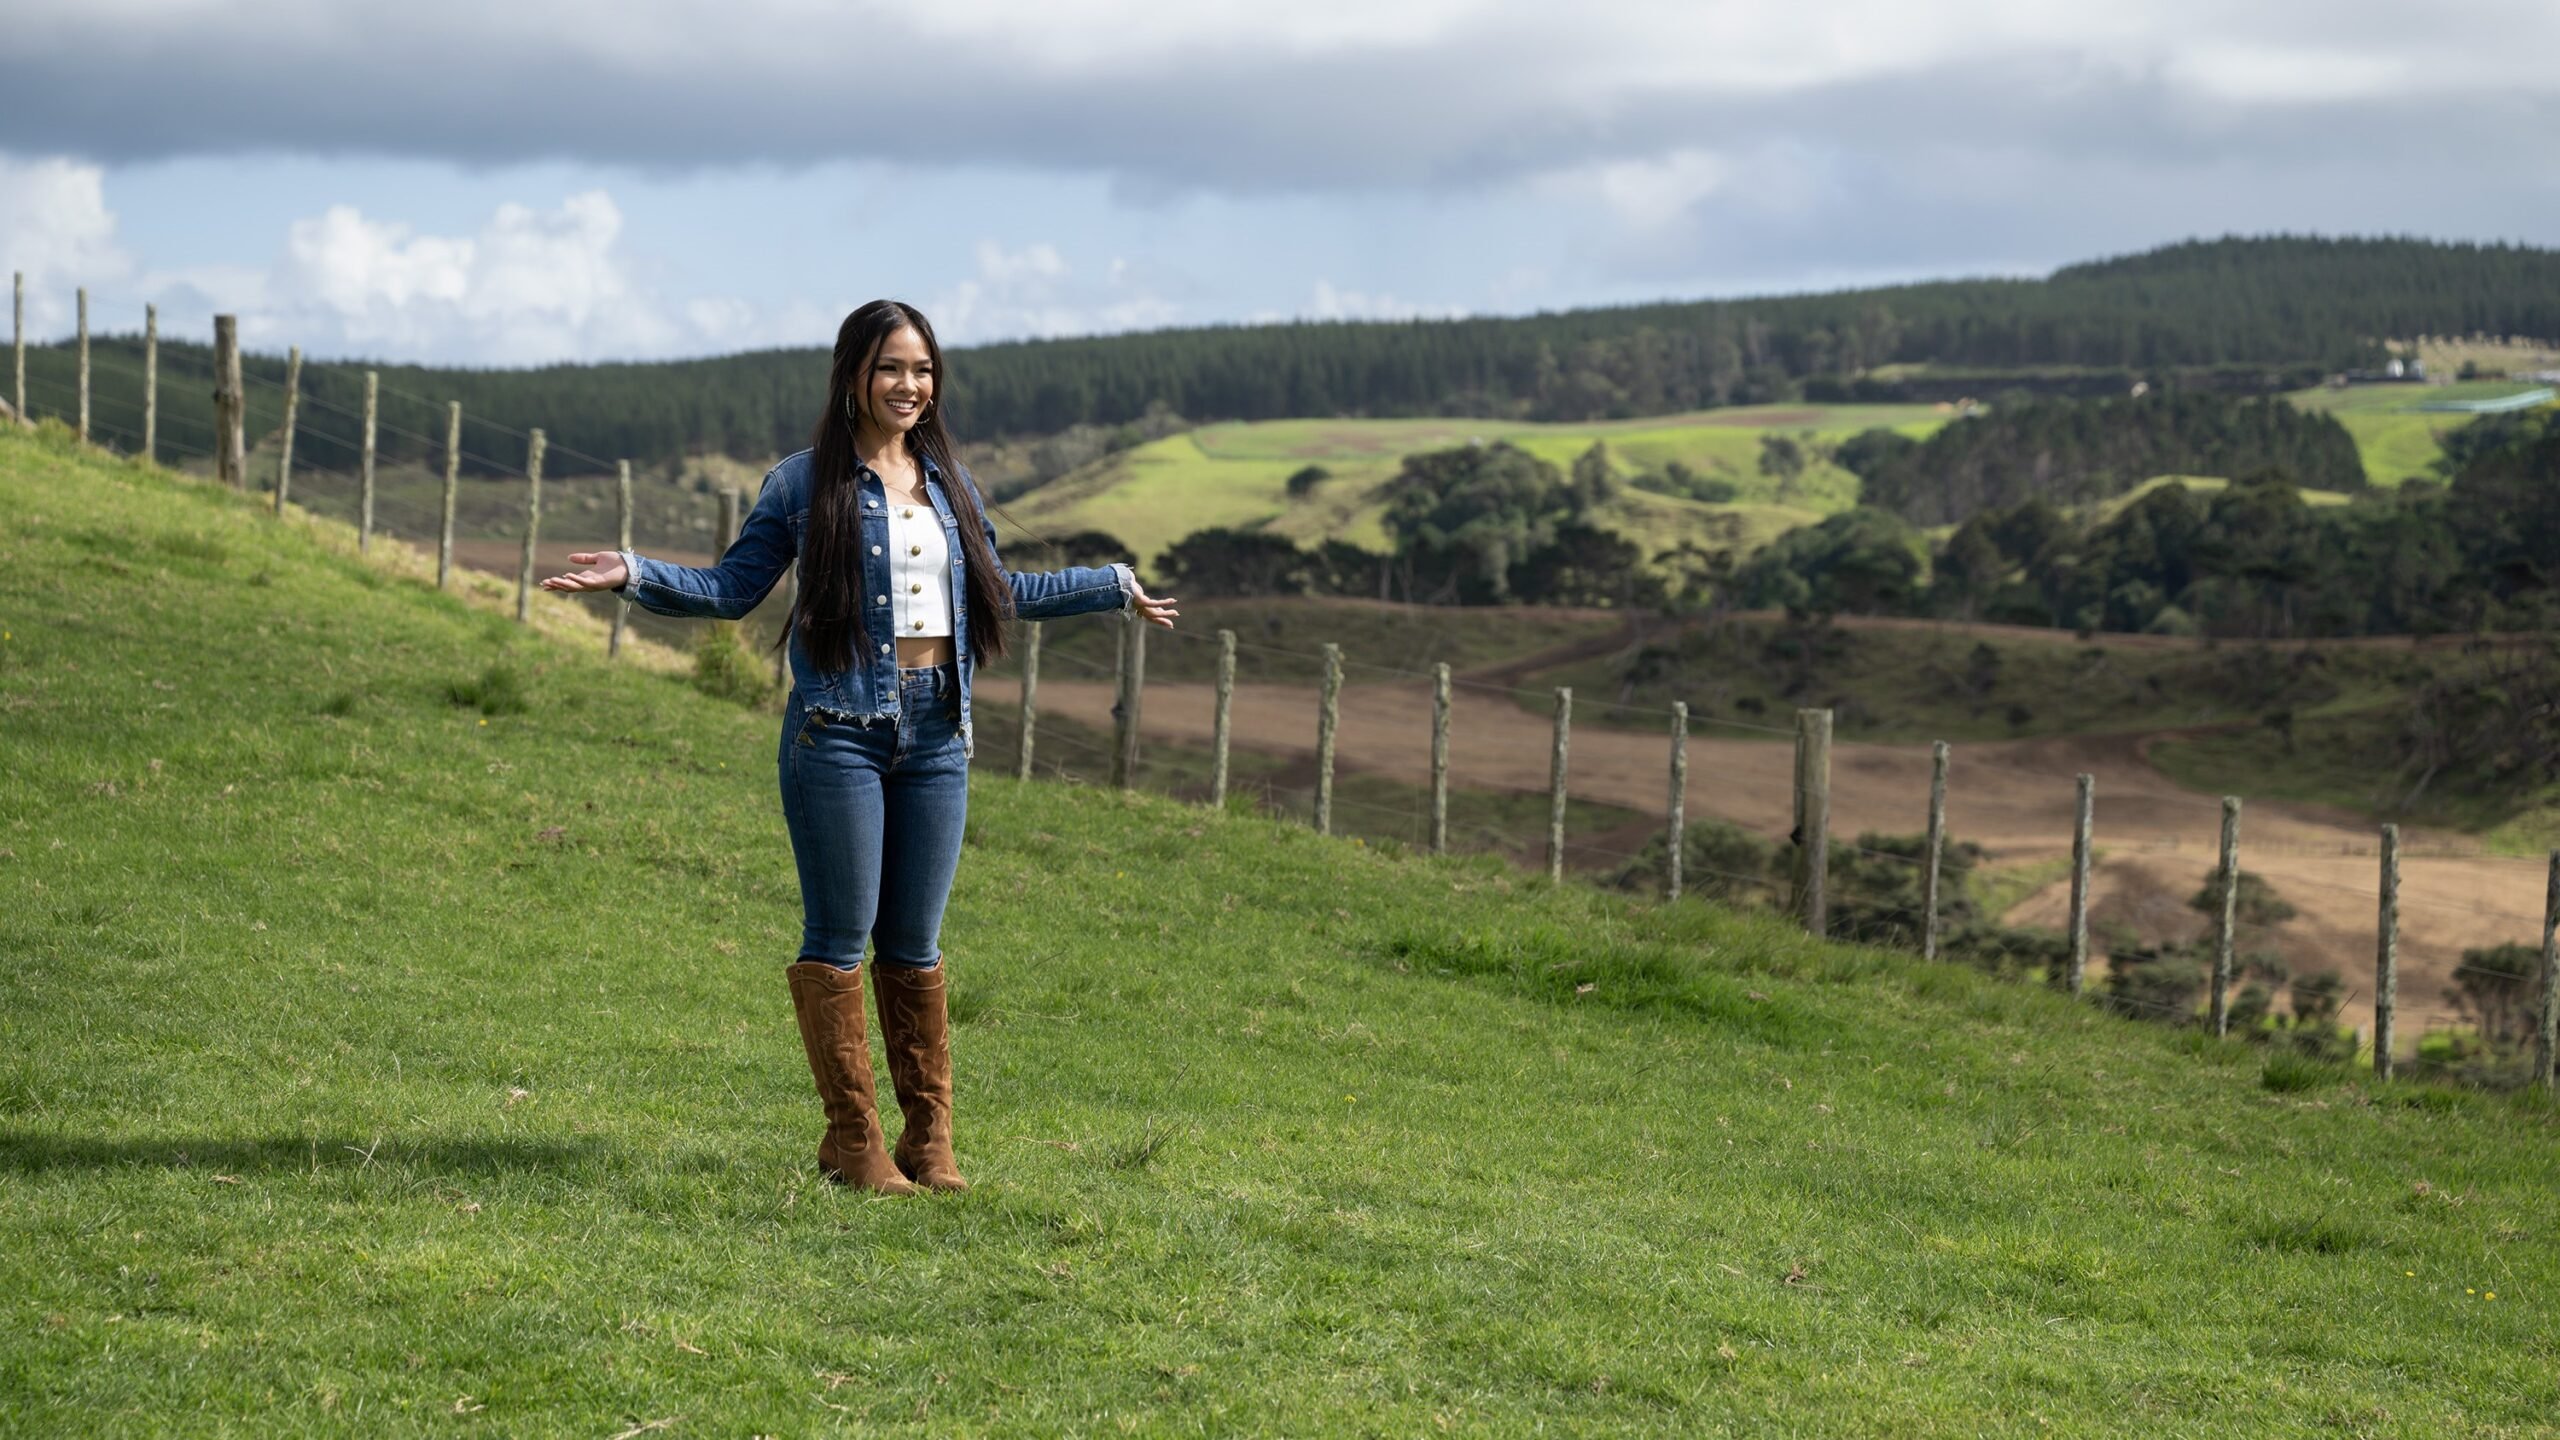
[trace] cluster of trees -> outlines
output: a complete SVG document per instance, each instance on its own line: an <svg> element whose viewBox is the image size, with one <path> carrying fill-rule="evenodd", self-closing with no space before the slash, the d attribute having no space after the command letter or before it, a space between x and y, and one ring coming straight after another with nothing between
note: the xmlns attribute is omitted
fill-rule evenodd
<svg viewBox="0 0 2560 1440"><path fill-rule="evenodd" d="M2171 483L2145 493L2111 518L2083 524L2041 497L1972 515L1934 552L1899 513L1864 506L1783 536L1741 566L1735 581L1741 603L1813 613L1923 614L2079 629L2267 638L2551 628L2560 624L2560 412L2484 417L2453 436L2443 465L2449 484L2413 480L2392 491L2367 491L2346 505L2309 505L2290 470L2270 466L2209 494Z"/></svg>
<svg viewBox="0 0 2560 1440"><path fill-rule="evenodd" d="M1334 539L1308 550L1265 530L1209 529L1185 537L1158 559L1157 573L1179 593L1207 595L1353 594L1431 604L1644 605L1663 601L1663 583L1647 570L1640 548L1599 525L1598 512L1618 491L1606 451L1597 445L1576 460L1570 475L1519 447L1499 442L1408 456L1386 490L1390 553L1383 557Z"/></svg>
<svg viewBox="0 0 2560 1440"><path fill-rule="evenodd" d="M2308 488L2348 491L2364 488L2366 477L2353 438L2332 415L2302 411L2279 400L2174 391L2108 400L2025 399L1945 426L1923 442L1879 428L1844 443L1836 458L1861 478L1863 501L1923 526L1957 523L1977 514L2037 500L2064 506L2109 499L2163 474L2230 476L2278 469Z"/></svg>
<svg viewBox="0 0 2560 1440"><path fill-rule="evenodd" d="M2479 333L2560 336L2560 252L2512 246L2279 237L2196 242L2064 269L2045 280L1973 280L1743 300L1640 305L1507 318L1228 326L983 346L953 353L945 405L963 438L1054 435L1080 425L1111 430L1163 409L1204 419L1451 414L1578 420L1793 398L1907 398L1896 383L1867 374L1885 364L2084 369L2106 387L2195 367L2342 367L2377 363L2376 336ZM519 371L384 365L386 435L386 458L439 462L444 401L517 432L540 426L567 451L646 462L710 451L752 460L801 448L822 401L827 351L814 347L671 363L559 365ZM338 441L354 441L362 365L306 365L306 425ZM162 355L172 387L210 385L204 347L167 344ZM30 355L40 377L68 383L68 353L56 346ZM276 393L253 383L251 426L274 424ZM107 342L100 359L138 375L136 343ZM280 381L282 357L248 357L252 375Z"/></svg>

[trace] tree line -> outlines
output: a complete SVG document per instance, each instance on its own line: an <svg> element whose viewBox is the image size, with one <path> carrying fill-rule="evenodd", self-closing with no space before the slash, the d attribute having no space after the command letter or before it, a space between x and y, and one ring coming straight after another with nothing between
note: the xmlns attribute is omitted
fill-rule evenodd
<svg viewBox="0 0 2560 1440"><path fill-rule="evenodd" d="M2171 392L2094 401L2027 398L1947 425L1922 442L1886 429L1866 432L1839 447L1838 463L1860 476L1862 501L1924 526L1958 523L1973 515L2039 500L2054 505L2082 505L2113 498L2153 477L2171 474L2227 476L2279 469L2304 487L2343 491L2363 489L2367 478L2354 440L2334 416L2297 409L2276 398L2238 399L2213 393Z"/></svg>
<svg viewBox="0 0 2560 1440"><path fill-rule="evenodd" d="M1739 603L1811 613L1916 614L2100 631L2272 638L2560 629L2560 410L2483 417L2450 436L2435 479L2410 479L2394 490L2364 490L2344 505L2306 502L2296 472L2282 463L2266 464L2213 493L2171 482L2143 493L2110 518L2078 519L2042 495L1972 514L1935 548L1899 513L1866 505L1789 533L1755 553L1735 576Z"/></svg>
<svg viewBox="0 0 2560 1440"><path fill-rule="evenodd" d="M1791 296L1624 306L1504 318L1222 326L981 346L952 352L945 403L961 436L981 441L1129 424L1164 410L1206 421L1292 417L1454 415L1581 421L1766 401L1913 398L1920 382L1877 371L1895 365L2057 370L2061 382L2121 393L2133 378L2189 377L2263 389L2302 383L2306 372L2374 363L2378 336L2484 333L2560 337L2560 251L2390 239L2268 238L2197 241L2062 269L2047 279L1960 280ZM648 462L693 452L759 459L801 448L822 398L827 352L815 346L673 362L555 365L520 371L380 365L386 388L433 402L386 401L385 421L422 437L385 435L386 458L440 462L441 404L460 399L468 414L520 432L540 425L568 451ZM331 439L353 441L362 364L307 365L304 386L328 405L305 411L305 423ZM210 374L203 346L164 346L172 377ZM253 386L251 424L273 424L276 397ZM37 348L39 373L68 377L62 347ZM254 356L247 369L280 380L281 357ZM130 339L107 343L124 368L139 370Z"/></svg>

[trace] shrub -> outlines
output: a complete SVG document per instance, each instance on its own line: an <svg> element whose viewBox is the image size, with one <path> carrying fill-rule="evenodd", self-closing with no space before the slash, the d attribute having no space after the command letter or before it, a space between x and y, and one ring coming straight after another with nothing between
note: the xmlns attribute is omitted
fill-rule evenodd
<svg viewBox="0 0 2560 1440"><path fill-rule="evenodd" d="M2339 1066L2332 1061L2281 1048L2269 1054L2262 1069L2261 1081L2263 1088L2276 1093L2298 1093L2336 1082L2343 1078Z"/></svg>
<svg viewBox="0 0 2560 1440"><path fill-rule="evenodd" d="M753 708L763 708L773 690L767 665L746 642L739 626L733 622L715 622L708 626L694 650L693 686L705 694Z"/></svg>
<svg viewBox="0 0 2560 1440"><path fill-rule="evenodd" d="M2200 946L2158 946L2111 950L2104 999L2109 1008L2129 1017L2169 1024L2190 1024L2207 981L2208 965Z"/></svg>
<svg viewBox="0 0 2560 1440"><path fill-rule="evenodd" d="M530 707L521 674L503 661L493 661L475 678L449 682L446 688L447 699L457 706L477 709L486 716L501 716L525 713Z"/></svg>

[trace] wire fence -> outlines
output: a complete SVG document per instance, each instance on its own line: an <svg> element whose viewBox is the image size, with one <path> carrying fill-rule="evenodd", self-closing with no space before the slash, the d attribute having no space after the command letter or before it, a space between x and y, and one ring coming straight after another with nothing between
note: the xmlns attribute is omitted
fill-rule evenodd
<svg viewBox="0 0 2560 1440"><path fill-rule="evenodd" d="M1250 675L1244 694L1222 687L1209 736L1195 721L1145 724L1134 621L1125 619L1115 665L1058 645L1042 661L1088 691L1013 740L1032 747L1034 773L1205 798L1218 791L1368 842L1489 852L1636 893L1664 886L1782 910L1835 937L1936 945L1959 925L1994 958L2028 954L2081 989L2088 964L2158 951L2165 938L2089 936L2097 849L2106 850L2119 890L2196 844L2200 885L2220 874L2221 800L2142 784L2142 827L2111 839L2103 826L2075 844L2063 800L2090 776L2031 764L2033 745L1991 745L1965 755L1949 806L1966 813L1966 786L2008 793L2009 830L1993 859L2032 863L2073 851L2065 955L2051 934L2022 936L1956 886L1932 909L1921 897L1949 870L1944 812L1928 828L1939 846L1870 843L1872 837L1920 833L1931 818L1911 782L1859 764L1846 809L1869 822L1888 809L1902 818L1833 837L1829 711L1800 711L1796 727L1519 683L1526 665L1423 666L1192 629L1160 630L1195 677L1215 647ZM243 432L240 483L450 554L460 543L484 564L515 552L547 519L592 533L625 464L545 441L542 432L498 423L368 377L362 406L298 384L299 366L83 338L74 363L59 347L19 351L10 399L25 415L81 425L90 443L203 471L218 468L225 424ZM2280 873L2281 885L2352 897L2376 917L2375 957L2395 951L2471 988L2538 988L2542 1035L2560 994L2551 937L2560 914L2560 852L2553 852L2542 913L2533 913L2525 868L2440 836L2411 848L2349 835L2294 837L2250 841L2241 859ZM1717 817L1671 835L1673 757L1637 760L1640 743L1668 743L1727 736L1694 794ZM2482 1020L2482 994L2398 1000L2390 983L2349 956L2341 967L2376 983L2346 992L2435 1028ZM2461 896L2431 895L2382 876L2360 883L2322 873L2323 862L2374 860L2390 849L2395 864L2461 862L2468 881ZM715 556L733 542L745 498L731 489L716 522L696 496L649 527L654 543L693 541ZM2096 995L2117 1010L2191 1019L2202 1001L2152 998L2109 982ZM2538 970L2499 966L2481 958L2538 928L2544 941ZM1473 707L1463 725L1494 733L1458 747L1457 699L1503 702L1507 713ZM244 381L233 416L207 406L231 363ZM386 435L432 463L382 464L376 441ZM1331 706L1353 684L1364 710L1346 733ZM1273 709L1301 704L1299 738L1276 738ZM1699 833L1723 825L1753 842L1700 849ZM1435 726L1453 737L1445 763L1422 760ZM1128 699L1103 716L1089 692L1107 685ZM996 746L981 746L980 763L1017 768ZM1254 712L1250 738L1233 731L1236 705ZM2400 933L2400 910L2435 917ZM1553 713L1552 738L1534 734L1540 709ZM1450 699L1427 711L1421 697L1444 685ZM1724 851L1754 859L1750 869L1714 861ZM536 503L537 453L552 461ZM637 532L643 517L617 512L615 526ZM1571 721L1590 760L1573 764ZM1808 718L1819 713L1821 742L1810 752ZM518 559L519 614L531 579Z"/></svg>

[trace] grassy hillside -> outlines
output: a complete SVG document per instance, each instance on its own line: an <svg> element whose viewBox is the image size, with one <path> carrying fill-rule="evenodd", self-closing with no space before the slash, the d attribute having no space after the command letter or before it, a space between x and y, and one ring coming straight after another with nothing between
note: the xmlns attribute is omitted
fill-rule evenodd
<svg viewBox="0 0 2560 1440"><path fill-rule="evenodd" d="M2282 1067L1965 972L1806 940L1764 920L1526 883L1494 862L1434 863L1154 799L982 780L950 927L965 1198L864 1202L814 1183L815 1108L780 977L799 919L772 771L774 721L597 657L589 631L545 635L352 559L335 531L279 526L228 495L7 434L0 463L0 1227L0 1429L15 1433L1078 1433L2539 1433L2560 1401L2550 1323L2560 1252L2547 1218L2560 1118L2549 1106Z"/></svg>
<svg viewBox="0 0 2560 1440"><path fill-rule="evenodd" d="M1207 527L1266 528L1308 545L1330 537L1384 550L1382 489L1408 454L1480 440L1507 440L1564 469L1595 441L1606 443L1620 475L1663 470L1674 460L1739 488L1735 503L1714 505L1627 489L1604 518L1613 528L1653 550L1686 538L1746 552L1783 532L1858 503L1858 478L1823 459L1785 486L1757 469L1762 437L1771 433L1827 445L1878 425L1923 438L1949 419L1937 406L1749 406L1624 422L1549 425L1479 420L1288 420L1206 426L1115 454L1016 499L1009 510L1036 531L1099 529L1121 537L1148 563L1180 537ZM2493 385L2301 391L2287 397L2293 404L2335 414L2353 437L2372 483L2386 486L2429 473L2443 437L2469 417L2409 409L2421 399L2513 388ZM1311 495L1292 500L1285 491L1288 476L1312 464L1331 474ZM2199 489L2228 477L2185 477ZM2332 503L2329 492L2312 492L2312 503Z"/></svg>
<svg viewBox="0 0 2560 1440"><path fill-rule="evenodd" d="M1030 527L1050 532L1092 528L1118 535L1150 563L1174 540L1211 526L1265 527L1305 544L1334 537L1384 550L1382 488L1408 454L1480 441L1509 440L1564 470L1595 441L1606 443L1621 475L1662 470L1674 460L1739 489L1735 504L1710 505L1628 489L1603 519L1650 550L1668 547L1684 535L1712 544L1752 546L1856 502L1856 477L1824 461L1785 485L1758 470L1762 435L1772 433L1830 443L1875 426L1892 426L1918 438L1945 422L1946 414L1930 406L1792 406L1738 408L1628 421L1565 425L1481 420L1294 420L1208 426L1122 452L1023 496L1008 507ZM1309 496L1293 501L1285 492L1287 477L1308 465L1322 466L1331 476Z"/></svg>
<svg viewBox="0 0 2560 1440"><path fill-rule="evenodd" d="M2500 381L2424 386L2376 385L2335 390L2319 389L2296 392L2285 398L2299 408L2332 413L2347 430L2359 449L2370 484L2392 487L2411 477L2434 478L2432 464L2441 453L2441 438L2475 418L2463 413L2421 411L2415 407L2424 402L2500 396L2525 387Z"/></svg>

